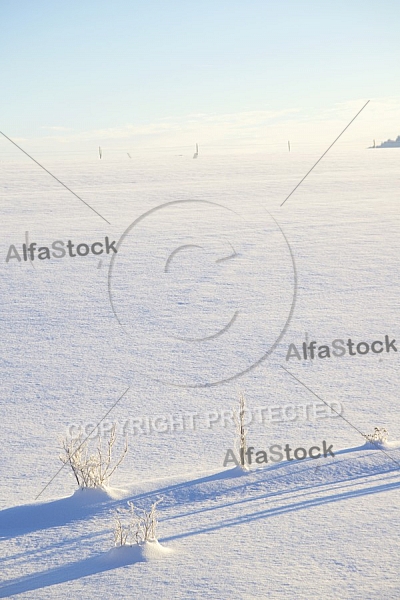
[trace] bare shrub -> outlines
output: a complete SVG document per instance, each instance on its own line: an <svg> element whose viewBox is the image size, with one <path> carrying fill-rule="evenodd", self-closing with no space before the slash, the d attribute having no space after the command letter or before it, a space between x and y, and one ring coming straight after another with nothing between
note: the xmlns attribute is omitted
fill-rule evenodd
<svg viewBox="0 0 400 600"><path fill-rule="evenodd" d="M239 398L239 408L238 412L235 407L233 410L234 421L236 426L236 434L235 447L239 453L241 466L243 470L248 470L249 468L245 461L245 454L247 450L247 431L244 424L245 419L246 401L244 394L240 391Z"/></svg>
<svg viewBox="0 0 400 600"><path fill-rule="evenodd" d="M158 522L157 517L158 515L157 510L157 506L162 500L160 499L152 504L150 511L141 510L135 522L134 533L135 538L137 543L142 543L148 541L156 541L156 531Z"/></svg>
<svg viewBox="0 0 400 600"><path fill-rule="evenodd" d="M128 545L128 539L130 535L131 531L131 524L133 521L135 516L134 513L134 506L132 502L128 502L130 515L130 520L127 526L123 524L121 518L124 512L122 508L117 509L117 513L115 518L114 531L114 546L121 546Z"/></svg>
<svg viewBox="0 0 400 600"><path fill-rule="evenodd" d="M127 441L125 438L125 444L121 454L118 459L114 461L112 455L114 446L116 439L116 426L114 425L110 432L110 437L107 443L107 448L103 447L102 441L100 436L97 437L97 444L95 448L91 450L89 439L84 439L82 434L75 438L65 438L62 443L64 453L60 456L60 460L65 464L69 465L80 488L98 488L108 484L110 478L124 459L128 449Z"/></svg>
<svg viewBox="0 0 400 600"><path fill-rule="evenodd" d="M157 541L156 532L158 522L157 517L157 505L163 500L161 498L152 504L149 511L141 509L135 509L134 505L130 500L128 503L129 509L119 509L115 518L114 535L114 542L115 546L133 545L132 543L140 544ZM122 523L121 516L125 513L127 520L126 524Z"/></svg>
<svg viewBox="0 0 400 600"><path fill-rule="evenodd" d="M374 433L364 435L365 438L370 442L379 442L383 443L387 441L389 436L388 432L385 428L381 428L375 427L374 429Z"/></svg>

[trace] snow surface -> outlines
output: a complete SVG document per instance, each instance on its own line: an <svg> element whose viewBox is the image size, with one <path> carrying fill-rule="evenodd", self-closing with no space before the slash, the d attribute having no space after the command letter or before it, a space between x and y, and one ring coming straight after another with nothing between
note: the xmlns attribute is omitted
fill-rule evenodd
<svg viewBox="0 0 400 600"><path fill-rule="evenodd" d="M398 571L399 538L400 434L398 352L308 361L285 360L289 344L315 339L320 346L338 338L370 342L388 336L400 340L398 313L399 199L397 151L343 153L337 144L282 208L280 204L319 156L295 154L240 156L165 157L111 161L46 163L46 167L110 221L108 225L31 162L1 163L2 214L1 229L1 419L3 444L0 486L0 598L18 594L25 598L211 598L220 599L400 598ZM313 403L317 398L282 369L281 364L326 401L340 401L350 425L339 417L249 424L248 442L258 450L289 443L292 448L333 443L335 457L269 464L246 473L222 467L227 449L233 447L233 429L217 423L208 429L180 429L178 414L230 410L243 389L250 407ZM64 468L42 492L60 467L60 440L72 423L97 423L129 387L128 391L106 418L120 423L140 415L170 415L175 421L174 431L129 434L129 455L111 480L112 490L74 493L74 477ZM216 203L176 204L154 212L127 236L111 276L111 288L120 325L112 310L108 289L110 258L92 256L20 263L4 261L10 244L22 245L26 237L42 246L57 240L92 243L107 236L117 240L138 217L162 204L189 199ZM113 521L116 508L130 500L143 509L160 497L159 542L168 552L113 547ZM387 428L391 437L381 449L367 445L358 431L372 433L375 426ZM236 309L240 314L227 333L203 342L227 323ZM296 291L290 252L273 218L281 225L292 250L298 274ZM295 293L294 313L275 349L263 359L281 333ZM190 246L174 256L168 273L163 269L170 251L181 246Z"/></svg>

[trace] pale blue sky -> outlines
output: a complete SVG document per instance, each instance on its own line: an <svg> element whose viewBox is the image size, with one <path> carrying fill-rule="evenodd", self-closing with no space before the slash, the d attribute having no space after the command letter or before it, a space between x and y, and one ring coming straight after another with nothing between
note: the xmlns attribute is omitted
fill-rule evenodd
<svg viewBox="0 0 400 600"><path fill-rule="evenodd" d="M160 120L170 119L175 123L192 115L229 115L259 111L277 111L296 110L309 116L328 110L341 103L357 102L370 98L400 98L399 58L400 54L399 18L400 4L393 0L331 0L313 1L291 0L183 0L170 1L140 0L2 0L0 4L1 35L0 43L1 99L0 129L12 137L32 138L58 132L45 127L66 127L72 134L117 128L148 126Z"/></svg>

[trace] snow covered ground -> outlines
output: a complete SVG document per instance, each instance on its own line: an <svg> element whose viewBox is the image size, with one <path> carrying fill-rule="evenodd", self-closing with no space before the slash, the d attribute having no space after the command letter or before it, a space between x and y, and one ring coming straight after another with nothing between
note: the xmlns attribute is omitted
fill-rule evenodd
<svg viewBox="0 0 400 600"><path fill-rule="evenodd" d="M398 214L398 153L397 149L344 151L339 142L286 203L279 206L320 155L291 153L273 155L187 156L117 157L93 161L46 162L46 167L111 223L106 222L15 150L15 162L3 160L0 173L2 194L1 243L1 419L3 444L0 486L0 598L18 594L27 598L213 598L221 600L265 598L400 598L398 577L400 456L397 442L380 449L365 446L359 431L371 434L375 426L387 428L392 442L400 439L398 364L400 354L398 261L400 225ZM162 417L166 431L128 429L129 454L112 479L113 496L74 495L74 480L65 467L43 491L59 468L60 441L71 425L97 423L112 408L106 419L121 425L133 419ZM241 476L222 464L227 450L233 447L234 429L219 416L236 405L239 391L244 391L250 409L321 403L309 389L327 402L341 402L344 417L315 418L313 411L290 421L254 419L248 426L248 443L261 451L275 444L306 448L323 443L333 444L335 457L262 465ZM173 553L113 549L114 510L130 500L144 509L161 496L159 542ZM110 271L110 255L39 260L5 262L11 244L19 249L26 240L45 246L69 238L75 244L122 238ZM340 339L369 343L386 338L397 339L398 352L286 361L289 345L315 340L318 346ZM210 426L188 426L190 413L202 424L211 419Z"/></svg>

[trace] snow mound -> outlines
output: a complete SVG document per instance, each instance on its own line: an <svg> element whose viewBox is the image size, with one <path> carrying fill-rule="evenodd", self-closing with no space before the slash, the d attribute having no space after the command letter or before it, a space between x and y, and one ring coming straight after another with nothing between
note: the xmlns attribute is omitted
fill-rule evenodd
<svg viewBox="0 0 400 600"><path fill-rule="evenodd" d="M239 466L237 466L223 472L225 478L232 478L241 477L250 474L251 470L248 466L248 468L243 468Z"/></svg>
<svg viewBox="0 0 400 600"><path fill-rule="evenodd" d="M122 498L126 494L126 490L118 489L105 486L94 488L78 488L70 498L70 499L77 502L77 504L85 505L90 504L95 504L109 501L110 500L117 500Z"/></svg>
<svg viewBox="0 0 400 600"><path fill-rule="evenodd" d="M105 554L102 560L106 562L110 567L115 568L119 566L123 566L140 562L148 562L148 561L161 559L171 555L173 550L160 544L157 540L153 541L148 541L140 544L119 546L112 549Z"/></svg>
<svg viewBox="0 0 400 600"><path fill-rule="evenodd" d="M372 442L367 440L363 447L363 449L383 449L387 450L396 449L400 448L400 441L385 442L377 441Z"/></svg>

